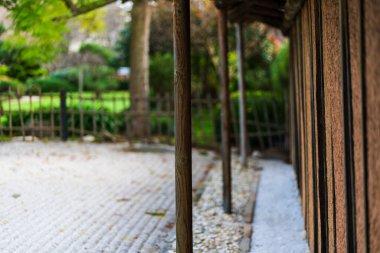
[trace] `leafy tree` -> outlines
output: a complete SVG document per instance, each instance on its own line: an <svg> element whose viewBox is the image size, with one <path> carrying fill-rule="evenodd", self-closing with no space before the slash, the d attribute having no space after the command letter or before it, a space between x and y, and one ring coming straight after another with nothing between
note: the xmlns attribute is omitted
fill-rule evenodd
<svg viewBox="0 0 380 253"><path fill-rule="evenodd" d="M131 32L130 23L126 23L125 27L121 30L118 41L116 43L115 47L115 51L117 54L112 65L115 67L130 66L130 50Z"/></svg>
<svg viewBox="0 0 380 253"><path fill-rule="evenodd" d="M112 50L108 48L98 44L94 43L84 43L86 44L82 44L79 51L81 54L85 54L85 53L89 54L93 54L98 56L102 58L105 63L110 64L114 61L115 56L115 52Z"/></svg>
<svg viewBox="0 0 380 253"><path fill-rule="evenodd" d="M271 70L270 68L271 76L271 82L274 88L274 89L277 93L281 93L288 86L289 80L289 45L288 40L282 47L271 65Z"/></svg>

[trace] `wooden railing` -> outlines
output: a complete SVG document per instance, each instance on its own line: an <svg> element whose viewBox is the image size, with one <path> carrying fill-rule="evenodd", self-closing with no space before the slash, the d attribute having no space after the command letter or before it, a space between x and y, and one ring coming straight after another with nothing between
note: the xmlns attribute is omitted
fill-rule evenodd
<svg viewBox="0 0 380 253"><path fill-rule="evenodd" d="M35 92L22 95L16 91L0 92L0 135L3 139L16 137L22 140L51 139L71 139L103 141L136 141L157 142L173 144L174 140L174 105L173 98L170 94L157 95L153 97L138 97L130 98L127 92L91 93L85 93L81 95L72 92L48 93ZM278 109L284 106L276 99L260 98L247 100L247 123L251 149L262 149L283 145L286 134L284 120L284 112ZM192 99L192 140L194 146L213 148L218 148L220 143L221 128L220 121L220 101L208 95L203 97L197 96ZM231 99L231 140L233 145L239 147L239 112L237 99ZM135 136L132 122L136 116L145 116L148 122L146 128L146 132L143 138ZM140 103L144 103L148 106L142 106L143 110L136 111L131 108L138 108Z"/></svg>

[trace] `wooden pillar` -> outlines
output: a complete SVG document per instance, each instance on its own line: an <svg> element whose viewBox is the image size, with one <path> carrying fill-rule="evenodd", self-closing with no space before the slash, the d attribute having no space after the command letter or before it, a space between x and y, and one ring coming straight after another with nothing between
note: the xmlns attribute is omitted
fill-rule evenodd
<svg viewBox="0 0 380 253"><path fill-rule="evenodd" d="M231 213L232 206L231 187L231 164L230 141L230 114L229 109L230 103L229 94L228 57L228 47L227 24L227 10L221 7L218 11L218 39L219 43L220 65L220 81L222 88L221 87L222 110L221 118L222 126L222 152L223 180L223 204L225 213Z"/></svg>
<svg viewBox="0 0 380 253"><path fill-rule="evenodd" d="M191 112L190 53L190 9L189 0L174 0L174 14L173 18L174 30L175 73L174 78L175 122L175 166L176 212L176 252L183 253L187 253L192 252L192 164L191 141Z"/></svg>
<svg viewBox="0 0 380 253"><path fill-rule="evenodd" d="M248 143L247 125L246 108L246 85L244 77L244 52L245 48L244 43L244 27L242 23L238 23L236 26L236 37L238 68L239 92L239 108L240 130L240 153L242 166L247 167Z"/></svg>

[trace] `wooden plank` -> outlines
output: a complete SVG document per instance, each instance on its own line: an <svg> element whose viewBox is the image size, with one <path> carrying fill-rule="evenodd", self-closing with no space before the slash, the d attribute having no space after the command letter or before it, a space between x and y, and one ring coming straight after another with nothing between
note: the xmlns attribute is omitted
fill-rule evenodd
<svg viewBox="0 0 380 253"><path fill-rule="evenodd" d="M50 125L51 137L54 138L55 136L55 132L54 115L54 109L53 98L53 94L50 93Z"/></svg>
<svg viewBox="0 0 380 253"><path fill-rule="evenodd" d="M20 97L21 97L19 90L18 88L17 90L16 96L17 100L18 108L20 121L22 134L22 140L25 141L25 129L24 124L23 113L21 107Z"/></svg>
<svg viewBox="0 0 380 253"><path fill-rule="evenodd" d="M173 18L174 32L175 72L174 79L175 113L175 155L176 213L176 251L180 253L185 253L192 252L193 241L192 238L192 161L191 138L191 74L190 51L190 4L189 0L174 0L174 14Z"/></svg>
<svg viewBox="0 0 380 253"><path fill-rule="evenodd" d="M227 9L218 9L218 38L219 42L220 64L220 79L222 94L222 113L221 117L222 125L222 154L223 160L222 164L223 168L223 204L225 213L231 213L232 207L231 184L231 162L230 139L230 114L229 110L230 104L230 96L228 88L229 84L228 66L228 51L227 16Z"/></svg>
<svg viewBox="0 0 380 253"><path fill-rule="evenodd" d="M92 102L92 123L93 125L92 130L94 137L97 133L97 124L96 120L97 112L95 104L96 101L94 100L96 99L95 96L91 98Z"/></svg>
<svg viewBox="0 0 380 253"><path fill-rule="evenodd" d="M30 122L31 126L30 127L31 131L32 141L34 141L34 134L35 136L34 129L34 113L33 106L32 95L30 92L29 97L29 101L30 117Z"/></svg>
<svg viewBox="0 0 380 253"><path fill-rule="evenodd" d="M68 137L68 130L67 119L67 115L66 96L66 92L65 90L61 90L60 93L60 124L61 140L63 141L67 141Z"/></svg>
<svg viewBox="0 0 380 253"><path fill-rule="evenodd" d="M9 87L8 94L8 108L9 124L9 133L10 137L13 137L13 128L12 130L13 124L12 116L11 101L11 90Z"/></svg>
<svg viewBox="0 0 380 253"><path fill-rule="evenodd" d="M238 70L239 95L239 109L240 131L240 153L242 166L245 167L247 166L248 144L247 118L246 111L246 86L244 74L244 52L245 48L244 41L244 27L242 23L238 23L236 26L236 42L237 46Z"/></svg>
<svg viewBox="0 0 380 253"><path fill-rule="evenodd" d="M42 97L41 90L39 87L38 91L39 107L39 132L40 136L38 137L42 138L43 136L43 124L42 107Z"/></svg>

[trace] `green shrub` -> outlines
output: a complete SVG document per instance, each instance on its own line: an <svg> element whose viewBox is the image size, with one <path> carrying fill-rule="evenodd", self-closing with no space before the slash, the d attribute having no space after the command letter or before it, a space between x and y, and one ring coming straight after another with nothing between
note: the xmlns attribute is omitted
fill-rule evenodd
<svg viewBox="0 0 380 253"><path fill-rule="evenodd" d="M70 83L65 80L53 77L46 77L44 78L38 78L28 79L27 83L29 90L37 90L35 89L40 86L41 92L58 92L63 89L67 91L75 91L76 87L74 86Z"/></svg>
<svg viewBox="0 0 380 253"><path fill-rule="evenodd" d="M117 89L118 83L114 78L115 70L110 67L103 65L97 66L93 66L85 65L81 66L83 73L83 87L84 91L94 91L98 93L104 91ZM67 68L56 71L52 73L51 77L58 79L63 80L69 84L71 88L70 90L78 90L78 82L79 76L81 69L78 67L72 68Z"/></svg>
<svg viewBox="0 0 380 253"><path fill-rule="evenodd" d="M86 43L82 44L79 50L80 53L85 54L83 53L88 53L96 55L100 57L104 60L105 63L109 64L113 61L115 57L115 53L113 50L98 44L92 43Z"/></svg>
<svg viewBox="0 0 380 253"><path fill-rule="evenodd" d="M172 93L173 87L173 70L174 62L173 55L168 53L163 54L157 53L150 57L149 76L149 80L151 95L168 93L166 92Z"/></svg>
<svg viewBox="0 0 380 253"><path fill-rule="evenodd" d="M288 87L289 79L289 44L287 41L283 46L273 62L270 69L271 76L271 80L274 90L277 94L282 93L285 88Z"/></svg>
<svg viewBox="0 0 380 253"><path fill-rule="evenodd" d="M4 75L2 76L0 76L0 91L3 92L7 92L9 89L14 93L18 91L18 94L22 95L25 91L25 88L23 84L17 80Z"/></svg>

